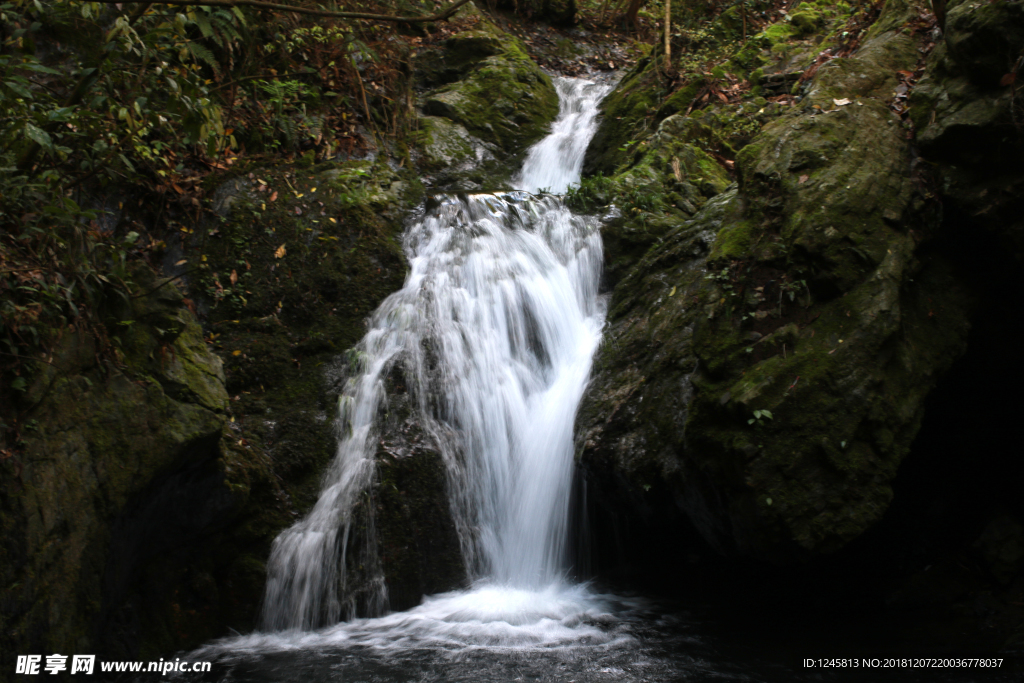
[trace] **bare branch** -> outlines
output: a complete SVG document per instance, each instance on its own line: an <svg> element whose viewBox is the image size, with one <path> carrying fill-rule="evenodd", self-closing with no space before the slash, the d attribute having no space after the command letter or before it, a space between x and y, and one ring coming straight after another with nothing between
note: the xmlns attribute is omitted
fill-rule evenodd
<svg viewBox="0 0 1024 683"><path fill-rule="evenodd" d="M258 0L162 0L159 4L182 6L208 6L233 8L238 7L245 7L331 18L360 19L375 21L415 23L442 21L448 19L461 7L471 0L457 0L435 15L430 16L406 17L356 12L346 12L312 9ZM105 4L135 4L142 0L90 0Z"/></svg>

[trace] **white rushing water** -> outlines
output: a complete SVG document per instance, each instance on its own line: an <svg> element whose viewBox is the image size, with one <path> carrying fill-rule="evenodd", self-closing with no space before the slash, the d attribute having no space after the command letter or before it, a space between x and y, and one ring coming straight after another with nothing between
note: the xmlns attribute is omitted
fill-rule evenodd
<svg viewBox="0 0 1024 683"><path fill-rule="evenodd" d="M519 176L517 185L520 189L532 192L545 191L558 194L564 193L569 186L579 181L586 149L595 132L599 101L610 88L584 80L561 78L556 81L559 97L560 111L550 134L530 149Z"/></svg>
<svg viewBox="0 0 1024 683"><path fill-rule="evenodd" d="M602 261L601 241L595 220L576 216L555 196L529 194L544 187L561 193L579 177L583 154L594 131L597 104L609 88L582 80L556 79L562 109L550 135L530 150L515 192L439 198L436 206L408 229L405 242L411 270L402 289L389 297L372 316L368 333L357 348L359 364L340 401L338 450L314 510L275 540L269 564L263 627L272 632L292 630L292 635L257 634L247 638L251 646L277 639L279 645L323 638L364 638L378 630L388 641L448 639L531 643L595 637L582 617L603 613L602 601L564 580L573 453L572 424L599 340L605 310L597 293ZM379 428L375 421L385 397L385 379L397 369L403 374L421 423L440 447L447 466L452 507L474 589L434 597L410 612L335 626L317 636L296 633L334 624L354 611L346 603L345 551L353 507L372 481ZM383 577L373 566L363 569L377 576L377 609L387 606Z"/></svg>

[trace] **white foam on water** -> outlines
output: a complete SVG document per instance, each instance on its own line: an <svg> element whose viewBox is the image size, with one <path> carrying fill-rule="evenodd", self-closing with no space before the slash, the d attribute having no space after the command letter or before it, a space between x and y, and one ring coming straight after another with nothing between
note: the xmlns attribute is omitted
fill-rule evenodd
<svg viewBox="0 0 1024 683"><path fill-rule="evenodd" d="M359 646L382 652L424 649L451 651L486 650L544 651L583 648L609 648L635 643L634 637L608 626L618 621L615 614L622 609L621 598L596 594L584 585L555 584L539 589L525 589L482 582L472 589L431 596L413 609L376 618L354 620L316 631L291 630L275 632L261 632L215 642L194 653L193 658L215 658L229 653L235 656L299 650L321 650Z"/></svg>

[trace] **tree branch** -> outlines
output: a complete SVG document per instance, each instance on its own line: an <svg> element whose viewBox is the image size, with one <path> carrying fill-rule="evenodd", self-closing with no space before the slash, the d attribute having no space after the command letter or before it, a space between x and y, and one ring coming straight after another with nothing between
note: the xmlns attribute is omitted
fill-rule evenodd
<svg viewBox="0 0 1024 683"><path fill-rule="evenodd" d="M416 23L442 21L448 19L461 7L471 0L457 0L439 13L431 16L406 17L356 12L346 12L312 9L258 0L161 0L158 4L182 6L248 7L283 12L288 12L328 18L362 19L376 21ZM91 0L105 4L134 4L141 0Z"/></svg>

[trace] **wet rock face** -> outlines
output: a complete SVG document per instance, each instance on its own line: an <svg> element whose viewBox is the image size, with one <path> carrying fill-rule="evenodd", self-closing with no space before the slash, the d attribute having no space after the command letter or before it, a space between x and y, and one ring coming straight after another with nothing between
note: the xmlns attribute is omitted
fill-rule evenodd
<svg viewBox="0 0 1024 683"><path fill-rule="evenodd" d="M456 526L449 503L446 465L438 445L420 423L400 373L396 370L392 374L380 443L376 455L378 470L372 493L383 571L386 577L390 610L404 610L418 605L424 596L451 590L465 585L467 577Z"/></svg>
<svg viewBox="0 0 1024 683"><path fill-rule="evenodd" d="M345 572L339 591L343 618L378 616L389 611L407 610L418 605L424 596L448 591L465 586L468 580L456 524L449 504L447 465L435 437L423 428L415 400L410 394L401 367L395 366L384 377L386 398L380 407L377 420L380 430L376 437L375 470L370 487L361 494L351 513L349 529L344 535Z"/></svg>
<svg viewBox="0 0 1024 683"><path fill-rule="evenodd" d="M988 3L950 2L943 43L929 56L926 74L911 94L911 115L918 130L918 139L923 156L938 164L940 186L947 208L985 229L998 233L1017 259L1024 258L1024 170L1020 161L1024 156L1024 96L1020 92L1024 74L1019 61L1024 55L1024 7L1019 3ZM1007 78L1017 67L1016 78Z"/></svg>
<svg viewBox="0 0 1024 683"><path fill-rule="evenodd" d="M495 145L508 155L518 155L543 136L558 112L557 96L549 76L539 69L526 53L525 48L517 38L501 31L481 17L477 29L460 33L446 41L443 47L446 64L451 54L461 66L458 79L429 92L424 99L423 108L425 115L444 117L464 126L469 132L486 142Z"/></svg>
<svg viewBox="0 0 1024 683"><path fill-rule="evenodd" d="M202 526L214 518L226 519L239 506L216 466L227 401L222 364L205 346L199 326L174 286L140 267L133 276L139 295L116 316L131 322L117 329L126 367L121 369L99 363L90 335L69 333L28 394L35 405L27 416L36 427L27 437L19 463L3 477L2 531L3 535L2 648L5 653L98 651L108 644L110 610L118 608L138 565L158 549L162 521L132 514L146 507L155 482L201 471L210 485L196 490L212 494L179 514Z"/></svg>
<svg viewBox="0 0 1024 683"><path fill-rule="evenodd" d="M918 52L911 38L890 31L876 32L853 58L834 60L820 71L800 107L770 123L736 157L739 187L714 197L691 219L674 228L638 262L614 290L610 321L577 422L579 459L599 480L625 482L634 501L671 501L716 548L783 563L839 549L880 520L892 497L891 482L920 424L925 398L939 376L964 349L968 326L967 296L946 262L924 249L939 214L918 191L906 131L885 105L897 70L914 67Z"/></svg>
<svg viewBox="0 0 1024 683"><path fill-rule="evenodd" d="M470 4L457 15L466 28L445 41L439 49L431 50L417 57L417 79L424 86L431 89L422 96L421 105L425 117L421 118L420 147L424 153L420 164L426 172L444 171L443 176L464 175L501 154L504 158L503 167L515 168L514 158L546 134L558 111L558 97L550 78L532 61L519 39L500 30ZM450 162L455 162L456 169L446 168ZM474 178L473 182L483 182L483 178Z"/></svg>

